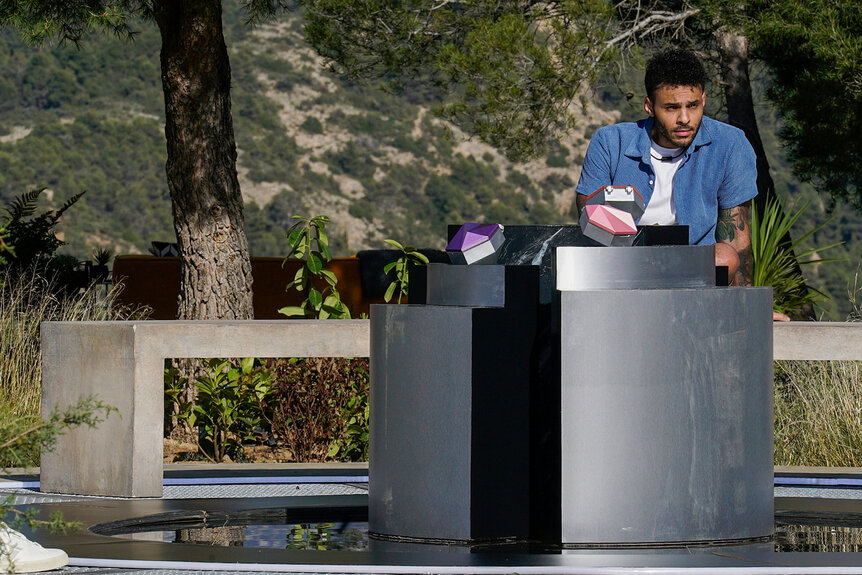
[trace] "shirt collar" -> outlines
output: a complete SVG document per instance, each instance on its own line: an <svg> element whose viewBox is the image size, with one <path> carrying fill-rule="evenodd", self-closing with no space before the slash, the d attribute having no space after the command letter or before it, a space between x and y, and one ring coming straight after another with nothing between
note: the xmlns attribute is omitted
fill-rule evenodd
<svg viewBox="0 0 862 575"><path fill-rule="evenodd" d="M643 163L650 164L650 155L651 133L654 122L652 116L641 120L637 123L640 129L637 137L631 140L627 148L624 152L626 156L634 158L640 158ZM704 116L694 140L691 145L689 145L684 154L687 159L693 152L706 145L712 143L712 136L709 127L710 119Z"/></svg>

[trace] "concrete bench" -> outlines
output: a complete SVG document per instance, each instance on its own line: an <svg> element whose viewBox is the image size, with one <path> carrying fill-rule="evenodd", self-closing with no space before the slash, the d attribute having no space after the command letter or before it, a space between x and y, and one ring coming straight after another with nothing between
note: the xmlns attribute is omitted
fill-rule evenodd
<svg viewBox="0 0 862 575"><path fill-rule="evenodd" d="M793 322L785 323L775 322L773 326L773 339L774 343L773 356L774 360L862 360L862 322Z"/></svg>
<svg viewBox="0 0 862 575"><path fill-rule="evenodd" d="M196 357L368 357L370 336L368 320L261 320L247 321L46 322L42 324L43 414L69 405L90 394L119 409L95 429L75 429L60 437L56 451L42 454L41 489L48 492L131 497L158 497L162 496L164 399L163 382L164 359ZM774 359L819 360L862 360L862 323L818 322L794 322L786 324L774 323Z"/></svg>
<svg viewBox="0 0 862 575"><path fill-rule="evenodd" d="M42 324L42 413L46 415L90 395L118 409L95 429L75 429L61 436L54 452L41 454L41 489L46 492L127 497L162 497L163 475L164 359L169 358L257 357L369 357L369 320L248 320L244 321L158 321L46 322Z"/></svg>

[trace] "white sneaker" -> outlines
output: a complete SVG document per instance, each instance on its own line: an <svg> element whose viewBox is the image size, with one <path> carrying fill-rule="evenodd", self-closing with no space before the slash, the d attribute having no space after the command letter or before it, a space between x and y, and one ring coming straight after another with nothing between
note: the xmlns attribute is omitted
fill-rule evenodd
<svg viewBox="0 0 862 575"><path fill-rule="evenodd" d="M67 554L59 549L46 549L39 544L28 539L19 532L10 528L4 523L0 522L0 571L7 573L29 573L57 569L68 564L69 560Z"/></svg>

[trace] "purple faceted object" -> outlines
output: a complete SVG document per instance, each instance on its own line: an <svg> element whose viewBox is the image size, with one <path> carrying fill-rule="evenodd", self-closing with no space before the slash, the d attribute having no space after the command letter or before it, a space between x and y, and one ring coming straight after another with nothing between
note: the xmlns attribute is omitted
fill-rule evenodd
<svg viewBox="0 0 862 575"><path fill-rule="evenodd" d="M496 253L504 241L503 226L499 224L466 223L461 226L445 249L449 255L451 262L455 264L496 263Z"/></svg>

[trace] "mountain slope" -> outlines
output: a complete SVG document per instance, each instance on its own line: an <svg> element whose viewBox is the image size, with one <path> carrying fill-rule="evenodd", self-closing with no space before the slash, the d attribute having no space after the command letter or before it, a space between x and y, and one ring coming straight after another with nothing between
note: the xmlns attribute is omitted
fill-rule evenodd
<svg viewBox="0 0 862 575"><path fill-rule="evenodd" d="M286 253L285 231L295 214L330 216L334 251L343 256L364 248L382 248L384 237L428 247L442 247L446 224L475 220L509 223L571 223L574 188L588 140L597 127L621 119L641 116L638 97L627 103L611 88L587 99L579 126L538 160L514 165L494 150L434 117L435 93L420 83L409 85L399 94L347 83L326 72L324 63L302 39L300 14L288 14L277 22L253 28L246 27L236 6L225 9L225 26L233 73L233 105L240 180L246 202L246 226L252 254L277 256ZM173 235L164 166L163 108L158 60L159 38L154 27L142 23L134 42L95 37L76 48L26 47L11 31L0 31L0 197L4 201L32 187L48 187L47 199L55 206L80 190L88 190L84 199L64 216L65 251L85 259L96 245L115 245L120 253L145 252L151 240L172 241ZM855 231L862 225L857 213L838 207L835 221L814 238L815 243L842 235L851 241L840 250L849 261L810 268L809 279L841 300L862 253ZM807 221L819 220L828 206L809 186L800 185L780 158L775 119L764 106L761 123L780 195L814 198ZM846 301L834 309L838 317L850 308ZM642 89L636 84L626 88L637 94Z"/></svg>

